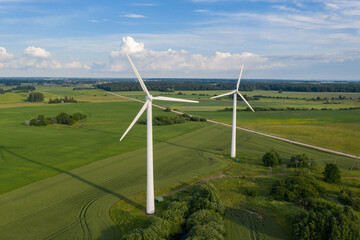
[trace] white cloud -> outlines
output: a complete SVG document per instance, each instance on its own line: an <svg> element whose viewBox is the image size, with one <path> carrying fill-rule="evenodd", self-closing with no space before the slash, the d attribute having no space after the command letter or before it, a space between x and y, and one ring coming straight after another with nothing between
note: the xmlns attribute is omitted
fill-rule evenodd
<svg viewBox="0 0 360 240"><path fill-rule="evenodd" d="M83 66L80 62L76 61L73 61L64 65L64 68L74 69L75 68L82 68Z"/></svg>
<svg viewBox="0 0 360 240"><path fill-rule="evenodd" d="M123 54L126 50L129 53L135 53L140 52L144 50L144 43L140 42L136 42L132 37L127 36L122 38L123 43L122 50ZM113 54L117 54L115 51Z"/></svg>
<svg viewBox="0 0 360 240"><path fill-rule="evenodd" d="M294 8L288 7L285 5L275 5L272 7L283 11L298 12L300 12L300 10Z"/></svg>
<svg viewBox="0 0 360 240"><path fill-rule="evenodd" d="M128 14L122 15L122 17L133 18L145 18L145 16L144 15L136 14L130 13L132 14Z"/></svg>
<svg viewBox="0 0 360 240"><path fill-rule="evenodd" d="M23 51L23 53L25 56L41 58L47 58L51 57L51 53L42 48L38 47L31 46L27 48Z"/></svg>
<svg viewBox="0 0 360 240"><path fill-rule="evenodd" d="M187 51L183 50L178 51L170 49L163 51L158 51L146 49L143 42L137 42L131 37L123 37L123 47L119 50L110 51L110 61L106 70L117 72L127 71L130 69L127 60L124 56L124 51L127 51L136 62L137 67L143 71L159 72L174 71L196 72L199 71L217 71L238 70L243 63L246 63L248 68L256 69L267 63L268 59L249 52L244 52L240 54L234 54L227 52L215 52L215 54L211 56L205 56L201 54L192 54ZM272 65L268 65L268 68L273 67L279 67L283 65L279 64L274 64Z"/></svg>
<svg viewBox="0 0 360 240"><path fill-rule="evenodd" d="M13 58L13 55L9 53L7 53L6 48L2 47L0 47L0 61L3 61L8 60Z"/></svg>

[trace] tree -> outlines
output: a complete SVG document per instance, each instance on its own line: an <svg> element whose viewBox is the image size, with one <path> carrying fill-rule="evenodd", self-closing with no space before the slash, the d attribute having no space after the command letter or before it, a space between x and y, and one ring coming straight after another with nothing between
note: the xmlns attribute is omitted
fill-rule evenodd
<svg viewBox="0 0 360 240"><path fill-rule="evenodd" d="M309 160L310 160L307 154L298 154L300 155L295 155L291 157L290 162L291 160L291 165L296 166L300 168L304 168L309 166Z"/></svg>
<svg viewBox="0 0 360 240"><path fill-rule="evenodd" d="M30 93L28 98L27 101L32 102L42 102L44 99L44 95L42 93L34 92L32 93Z"/></svg>
<svg viewBox="0 0 360 240"><path fill-rule="evenodd" d="M270 151L270 152L265 153L262 158L262 160L265 166L271 166L271 167L275 166L279 164L279 160L277 156L274 152Z"/></svg>
<svg viewBox="0 0 360 240"><path fill-rule="evenodd" d="M326 164L323 174L326 182L333 183L339 183L341 180L341 173L339 169L336 164L332 163L328 164Z"/></svg>

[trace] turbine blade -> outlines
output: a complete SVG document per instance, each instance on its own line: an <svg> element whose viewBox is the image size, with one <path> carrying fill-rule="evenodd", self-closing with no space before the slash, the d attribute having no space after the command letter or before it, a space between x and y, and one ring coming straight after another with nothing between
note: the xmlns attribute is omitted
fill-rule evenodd
<svg viewBox="0 0 360 240"><path fill-rule="evenodd" d="M198 101L188 100L187 99L175 98L170 97L156 96L158 97L153 97L153 100L169 101L178 102L186 102L195 103L199 103Z"/></svg>
<svg viewBox="0 0 360 240"><path fill-rule="evenodd" d="M238 90L237 92L239 95L250 108L253 112L255 112L251 106L246 100L243 96Z"/></svg>
<svg viewBox="0 0 360 240"><path fill-rule="evenodd" d="M134 71L141 86L141 87L143 90L147 95L149 97L151 96L147 89L145 84L136 68L132 61L127 52L125 52L128 59L133 69L133 71Z"/></svg>
<svg viewBox="0 0 360 240"><path fill-rule="evenodd" d="M130 130L133 126L138 120L143 113L146 109L149 104L150 100L146 101L145 103L134 119L131 123L130 125L120 139L121 142L122 140Z"/></svg>
<svg viewBox="0 0 360 240"><path fill-rule="evenodd" d="M210 98L213 99L225 96L230 95L235 93L235 91L231 91L231 92L226 93L212 97Z"/></svg>
<svg viewBox="0 0 360 240"><path fill-rule="evenodd" d="M237 84L236 90L238 91L240 83L240 81L241 79L244 66L244 64L242 64L240 73Z"/></svg>

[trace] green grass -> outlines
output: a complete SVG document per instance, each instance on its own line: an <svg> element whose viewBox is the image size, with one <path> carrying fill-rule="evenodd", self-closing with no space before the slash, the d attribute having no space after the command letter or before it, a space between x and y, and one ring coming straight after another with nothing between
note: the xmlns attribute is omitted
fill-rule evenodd
<svg viewBox="0 0 360 240"><path fill-rule="evenodd" d="M137 193L143 193L146 187L146 125L135 125L123 142L117 141L141 107L141 103L124 101L116 102L107 102L108 96L99 95L106 93L95 90L81 90L78 97L82 96L90 103L63 104L25 103L18 97L22 94L14 95L14 100L6 100L0 107L0 120L0 173L0 211L1 215L0 222L0 236L5 239L46 238L69 239L85 238L104 239L119 238L119 231L109 215L109 209L116 202L122 199L136 209L143 211L143 205L138 205L128 197ZM262 232L273 239L282 238L270 232L272 218L276 220L281 229L283 224L279 219L294 211L293 206L267 201L260 198L255 201L247 201L241 191L248 186L256 188L265 195L275 178L256 178L255 176L267 174L267 169L261 166L261 156L271 148L276 149L286 161L294 154L307 153L321 168L326 163L335 161L347 177L345 183L356 187L356 177L360 174L359 170L349 171L353 163L353 159L330 154L241 131L237 135L237 154L240 164L229 161L231 129L227 127L214 125L209 123L187 123L168 126L154 127L154 144L155 189L159 192L174 186L185 185L195 180L217 172L230 164L236 167L227 171L231 176L247 177L232 184L225 179L213 180L224 199L238 199L244 208L257 211L266 217L266 224L263 229L250 224L256 220L249 215L244 226L250 231ZM352 111L344 111L337 116L333 114L339 111L304 111L310 115L305 116L300 112L280 112L284 115L264 112L249 113L243 112L239 116L239 124L260 124L269 120L269 128L276 126L275 121L283 126L292 126L300 129L299 124L307 125L314 124L312 117L317 125L344 124L343 129L350 127L356 128L358 116ZM23 125L24 121L41 114L48 116L54 116L63 111L68 113L81 112L88 116L87 121L71 126L52 125L44 127L32 127ZM205 114L231 122L231 113L199 110L193 113ZM49 96L58 96L71 91L56 87L47 89L42 90ZM232 107L227 105L230 101L209 101L199 107ZM243 218L230 217L227 227L242 222ZM172 114L153 108L154 115ZM239 208L239 202L229 201L228 207ZM282 167L272 169L274 174L281 173ZM137 95L143 101L143 93L131 93ZM344 141L348 138L349 132L345 132ZM273 216L269 211L278 212ZM316 135L325 135L323 131ZM322 115L311 115L314 112ZM184 105L176 105L180 109Z"/></svg>
<svg viewBox="0 0 360 240"><path fill-rule="evenodd" d="M120 143L119 139L141 107L141 103L131 102L113 103L88 103L47 105L32 107L0 108L0 116L7 116L0 119L0 134L7 137L0 138L0 160L2 164L0 178L0 193L8 191L45 178L59 174L58 170L45 167L48 165L65 171L91 163L111 156L141 148L146 147L146 126L138 124L131 130L125 140ZM50 125L45 127L24 126L24 121L42 114L53 117L61 112L71 113L80 112L87 115L87 120L83 123L78 123L73 126ZM204 123L186 123L179 125L173 125L169 131L167 127L154 127L154 141L164 141L179 135L193 131L204 126ZM154 115L160 114L167 115L173 113L166 113L154 107Z"/></svg>
<svg viewBox="0 0 360 240"><path fill-rule="evenodd" d="M273 112L239 112L237 115L237 126L269 133L278 136L318 146L340 151L351 154L360 155L360 150L357 139L360 139L360 132L355 130L360 128L360 110L332 110L330 111L295 111ZM211 119L231 124L232 120L232 112L220 112L212 111L206 112L190 112L189 113L202 116Z"/></svg>

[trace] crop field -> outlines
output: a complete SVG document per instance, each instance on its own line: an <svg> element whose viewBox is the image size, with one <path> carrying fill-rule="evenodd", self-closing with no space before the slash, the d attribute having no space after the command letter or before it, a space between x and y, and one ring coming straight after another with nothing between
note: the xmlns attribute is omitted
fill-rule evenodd
<svg viewBox="0 0 360 240"><path fill-rule="evenodd" d="M100 90L95 89L73 90L74 87L80 87L78 86L74 86L64 87L56 85L52 86L47 85L41 86L36 85L36 92L40 92L44 94L44 101L47 102L51 98L63 98L66 96L70 97L74 97L78 102L112 102L123 101L123 99L119 98ZM0 108L16 107L27 106L41 106L45 103L38 103L26 102L29 93L20 93L11 92L4 94L0 94ZM90 86L85 85L84 88Z"/></svg>
<svg viewBox="0 0 360 240"><path fill-rule="evenodd" d="M44 93L46 102L49 98L72 96L80 103L65 104L28 103L24 101L28 93L7 93L0 96L0 192L0 238L9 239L119 239L119 230L109 215L109 210L115 202L122 200L142 211L144 206L133 202L129 196L144 192L146 187L146 126L138 124L130 131L122 143L118 140L141 107L141 103L130 101L115 97L99 90L73 90L69 87L49 86L38 86L37 91ZM268 175L268 169L261 165L261 156L271 148L276 149L287 162L292 155L306 153L321 167L326 163L335 161L349 179L344 181L352 185L355 177L359 175L359 170L349 170L354 163L353 159L326 153L246 132L238 131L237 138L237 156L239 163L229 160L231 128L204 122L188 122L166 126L154 126L154 170L156 196L166 189L188 184L226 169L229 174L236 176L256 177ZM268 121L269 129L274 128L275 124L293 126L296 130L302 124L308 126L314 125L312 118L317 118L317 125L343 124L343 128L358 127L358 113L354 110L331 110L327 111L297 111L271 112L238 112L239 126L264 125L258 118ZM226 228L231 232L229 236L242 236L246 239L285 239L281 225L273 221L274 217L267 213L263 214L264 221L260 221L257 215L252 213L251 208L247 213L242 210L226 216ZM26 126L24 122L41 114L52 117L61 112L72 113L79 112L87 115L87 119L72 126L50 125L42 127ZM222 112L214 110L231 106L231 100L207 100L198 105L191 113L231 123L231 112ZM190 91L186 96L172 95L191 99L204 99L210 96L190 95ZM144 100L144 94L129 91L126 95ZM174 115L153 107L154 115ZM229 185L224 178L213 181L221 189L222 184ZM175 104L167 106L181 110L189 105ZM279 167L273 169L273 174L281 174L283 170ZM231 189L227 192L219 192L225 198L232 194ZM350 131L344 133L344 143L351 136ZM230 230L238 227L245 229L240 233ZM266 183L260 191L268 191ZM352 130L354 139L359 134ZM203 92L196 92L196 94L214 94ZM331 115L335 112L341 113L337 116ZM155 104L163 105L160 101Z"/></svg>
<svg viewBox="0 0 360 240"><path fill-rule="evenodd" d="M360 93L354 93L290 92L279 93L275 91L246 91L242 93L249 96L260 95L265 96L298 98L295 99L260 98L260 100L248 101L253 107L276 108L285 108L289 107L298 108L318 109L318 110L276 111L238 112L237 117L237 126L272 134L277 136L318 146L340 151L351 154L360 155L360 150L357 139L360 139L360 131L355 131L360 128L360 109L348 110L338 110L341 108L349 108L360 107ZM184 105L181 103L166 103L169 108L176 109L191 114L222 122L231 124L232 120L232 112L218 111L227 108L232 108L232 100L226 97L219 100L208 99L216 93L220 94L228 91L183 91L185 96L177 94L180 92L168 93L155 93L158 94L168 94L172 97L184 97L196 100L200 100L200 103L195 105ZM338 98L340 94L348 99L342 100L333 100L339 104L323 104L324 100L320 101L311 101L303 100L302 98L310 99L319 97ZM121 92L121 94L135 97L142 98L142 92ZM246 106L244 102L238 101L238 109L244 109ZM323 108L328 108L334 110L320 110Z"/></svg>

